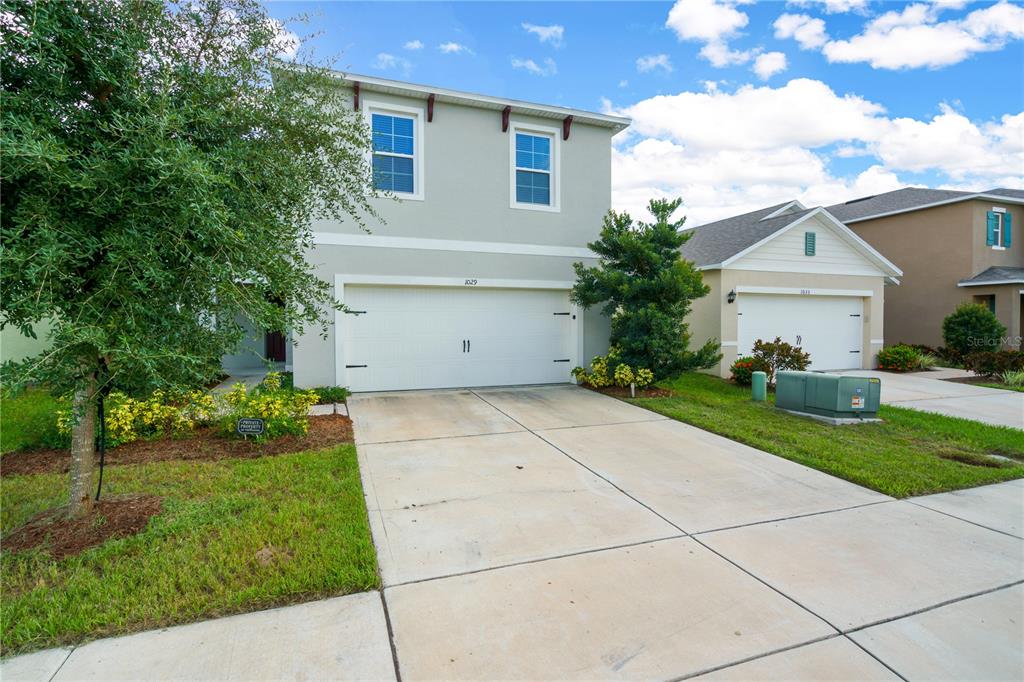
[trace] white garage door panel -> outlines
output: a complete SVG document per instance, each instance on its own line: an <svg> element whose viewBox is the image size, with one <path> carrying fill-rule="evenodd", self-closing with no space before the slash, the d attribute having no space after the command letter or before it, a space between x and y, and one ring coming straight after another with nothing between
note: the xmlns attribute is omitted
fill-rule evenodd
<svg viewBox="0 0 1024 682"><path fill-rule="evenodd" d="M863 298L853 297L741 294L738 300L738 343L740 355L751 355L753 342L759 339L770 341L777 337L791 344L800 346L811 355L811 369L822 370L860 368L862 364L863 320Z"/></svg>
<svg viewBox="0 0 1024 682"><path fill-rule="evenodd" d="M352 310L366 313L343 316L342 363L367 366L347 368L347 381L352 391L366 391L568 382L575 359L573 332L576 322L572 315L555 315L571 311L567 291L436 287L367 286L345 285L344 302Z"/></svg>

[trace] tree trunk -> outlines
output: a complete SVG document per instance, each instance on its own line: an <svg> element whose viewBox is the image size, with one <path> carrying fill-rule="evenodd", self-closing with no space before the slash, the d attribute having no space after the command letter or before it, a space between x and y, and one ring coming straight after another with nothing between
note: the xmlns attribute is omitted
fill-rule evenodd
<svg viewBox="0 0 1024 682"><path fill-rule="evenodd" d="M77 516L87 513L92 509L93 499L93 474L95 458L96 424L95 375L89 375L86 386L74 394L72 407L76 422L72 429L71 458L71 490L69 504L70 515Z"/></svg>

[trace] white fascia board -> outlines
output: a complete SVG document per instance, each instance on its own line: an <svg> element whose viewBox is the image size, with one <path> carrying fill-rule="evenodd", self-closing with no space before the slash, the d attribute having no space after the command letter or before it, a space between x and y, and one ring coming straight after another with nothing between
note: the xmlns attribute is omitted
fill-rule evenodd
<svg viewBox="0 0 1024 682"><path fill-rule="evenodd" d="M598 258L597 254L585 247L577 247L550 245L438 239L327 232L313 232L313 238L315 245L333 245L361 247L408 249L416 250L449 251L519 255L548 256L593 259Z"/></svg>
<svg viewBox="0 0 1024 682"><path fill-rule="evenodd" d="M848 224L916 211L972 200L988 200L1019 205L1024 205L1024 199L999 195L985 194L974 194L936 202L866 216L852 219L845 222Z"/></svg>
<svg viewBox="0 0 1024 682"><path fill-rule="evenodd" d="M574 121L611 128L617 132L626 129L631 123L631 119L623 117L583 110L496 97L463 91L411 83L365 75L335 71L334 75L339 79L349 84L360 83L361 90L378 91L424 99L432 93L437 101L474 105L496 110L500 110L510 105L515 113L539 115L546 117L563 119L567 116L573 116Z"/></svg>
<svg viewBox="0 0 1024 682"><path fill-rule="evenodd" d="M992 286L1007 285L1020 284L1024 283L1024 280L1018 279L1008 279L1006 280L1001 280L977 282L960 282L956 285L959 287L986 286Z"/></svg>
<svg viewBox="0 0 1024 682"><path fill-rule="evenodd" d="M806 208L799 200L794 200L775 211L762 218L761 221L767 220L781 215L794 208L798 211L806 210Z"/></svg>

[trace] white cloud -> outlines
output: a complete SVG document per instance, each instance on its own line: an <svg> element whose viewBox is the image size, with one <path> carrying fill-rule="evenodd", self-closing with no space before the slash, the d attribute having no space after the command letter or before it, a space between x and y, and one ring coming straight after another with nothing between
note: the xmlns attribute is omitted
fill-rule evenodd
<svg viewBox="0 0 1024 682"><path fill-rule="evenodd" d="M960 19L940 21L939 16L945 8L958 6L957 0L950 2L912 4L881 14L865 24L863 32L846 39L828 40L823 21L804 15L783 14L774 23L777 38L795 38L803 49L820 48L830 63L867 63L876 69L939 68L960 62L977 53L1002 49L1008 42L1024 38L1024 7L1004 0L990 6L975 10Z"/></svg>
<svg viewBox="0 0 1024 682"><path fill-rule="evenodd" d="M445 54L473 54L473 51L468 47L460 43L449 41L450 42L445 42L438 45L438 49Z"/></svg>
<svg viewBox="0 0 1024 682"><path fill-rule="evenodd" d="M422 41L417 39L409 41L404 44L404 49L414 51L423 49L424 45Z"/></svg>
<svg viewBox="0 0 1024 682"><path fill-rule="evenodd" d="M297 55L301 42L297 34L287 28L284 23L276 19L271 18L267 20L276 33L274 40L277 51L277 57L286 61L293 61Z"/></svg>
<svg viewBox="0 0 1024 682"><path fill-rule="evenodd" d="M759 78L763 80L767 80L776 74L786 70L787 66L787 62L786 55L781 52L767 52L759 55L756 59L752 68Z"/></svg>
<svg viewBox="0 0 1024 682"><path fill-rule="evenodd" d="M750 60L754 53L750 51L737 51L729 49L728 40L736 35L738 31L748 24L750 18L736 7L738 0L677 0L668 15L666 26L673 30L679 40L704 42L700 55L717 67L744 63Z"/></svg>
<svg viewBox="0 0 1024 682"><path fill-rule="evenodd" d="M616 138L613 154L613 206L640 213L649 197L683 196L691 226L797 197L807 205L825 205L905 186L900 173L933 173L950 185L975 189L999 186L1024 186L1024 176L1013 172L1024 167L1024 113L1011 113L995 121L977 122L943 104L930 119L890 118L881 105L854 94L839 94L817 80L797 79L778 87L748 85L729 92L713 81L704 84L706 91L657 96L618 109L607 104L605 111L633 117L631 131ZM865 171L839 176L832 169L832 159L865 158Z"/></svg>
<svg viewBox="0 0 1024 682"><path fill-rule="evenodd" d="M779 39L795 38L801 49L813 49L822 47L828 40L824 21L819 18L813 18L805 14L782 14L775 21L773 25L775 29L775 37Z"/></svg>
<svg viewBox="0 0 1024 682"><path fill-rule="evenodd" d="M557 65L553 59L547 58L543 61L543 65L539 65L532 59L520 59L512 56L511 63L513 68L524 70L532 74L542 76L549 76L557 73Z"/></svg>
<svg viewBox="0 0 1024 682"><path fill-rule="evenodd" d="M822 6L827 13L844 13L854 11L861 12L867 9L868 0L790 0L788 4L803 7L814 5Z"/></svg>
<svg viewBox="0 0 1024 682"><path fill-rule="evenodd" d="M650 55L641 57L636 60L636 67L639 72L643 73L652 71L656 69L660 69L667 73L673 72L673 67L670 59L667 54L659 54L657 55Z"/></svg>
<svg viewBox="0 0 1024 682"><path fill-rule="evenodd" d="M629 86L629 84L628 80L623 79L619 81L618 86L620 88L625 88Z"/></svg>
<svg viewBox="0 0 1024 682"><path fill-rule="evenodd" d="M547 26L539 25L523 22L521 25L524 30L537 36L541 43L549 43L556 47L561 45L564 35L564 27L560 25L551 25Z"/></svg>
<svg viewBox="0 0 1024 682"><path fill-rule="evenodd" d="M412 63L407 59L388 53L382 53L377 54L373 67L379 70L396 70L401 71L404 75L408 75L412 68Z"/></svg>

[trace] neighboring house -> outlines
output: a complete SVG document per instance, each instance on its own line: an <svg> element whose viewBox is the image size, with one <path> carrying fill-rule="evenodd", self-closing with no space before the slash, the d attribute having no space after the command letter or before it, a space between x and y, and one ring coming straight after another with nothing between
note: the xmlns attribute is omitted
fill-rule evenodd
<svg viewBox="0 0 1024 682"><path fill-rule="evenodd" d="M901 271L823 208L806 208L795 200L694 228L690 240L682 247L682 255L697 266L712 292L694 302L689 321L692 348L698 348L710 338L721 339L723 358L714 371L725 378L734 359L750 354L755 340L780 338L811 353L811 370L828 370L875 367L875 355L883 343L883 310L891 284L897 284Z"/></svg>
<svg viewBox="0 0 1024 682"><path fill-rule="evenodd" d="M323 221L314 226L315 247L307 256L319 276L332 284L348 311L338 313L326 341L314 329L295 339L291 360L296 386L341 385L359 391L569 382L571 369L607 349L610 322L595 310L584 312L569 302L574 262L597 263L586 244L596 239L611 201L611 136L629 126L625 118L350 74L338 74L338 85L352 93L348 105L363 113L373 133L375 184L399 197L371 200L384 222L370 225L369 235L352 222Z"/></svg>
<svg viewBox="0 0 1024 682"><path fill-rule="evenodd" d="M0 331L0 363L11 361L20 361L38 355L52 346L49 336L51 325L48 319L33 326L35 338L23 335L19 329L9 325Z"/></svg>
<svg viewBox="0 0 1024 682"><path fill-rule="evenodd" d="M899 264L904 271L901 286L888 293L885 309L886 339L892 343L901 342L942 346L942 322L962 301L973 301L987 305L1007 329L1005 346L1019 349L1024 314L1024 238L1015 233L1024 222L1024 190L996 189L978 193L958 191L906 188L828 207L829 211L871 245Z"/></svg>

